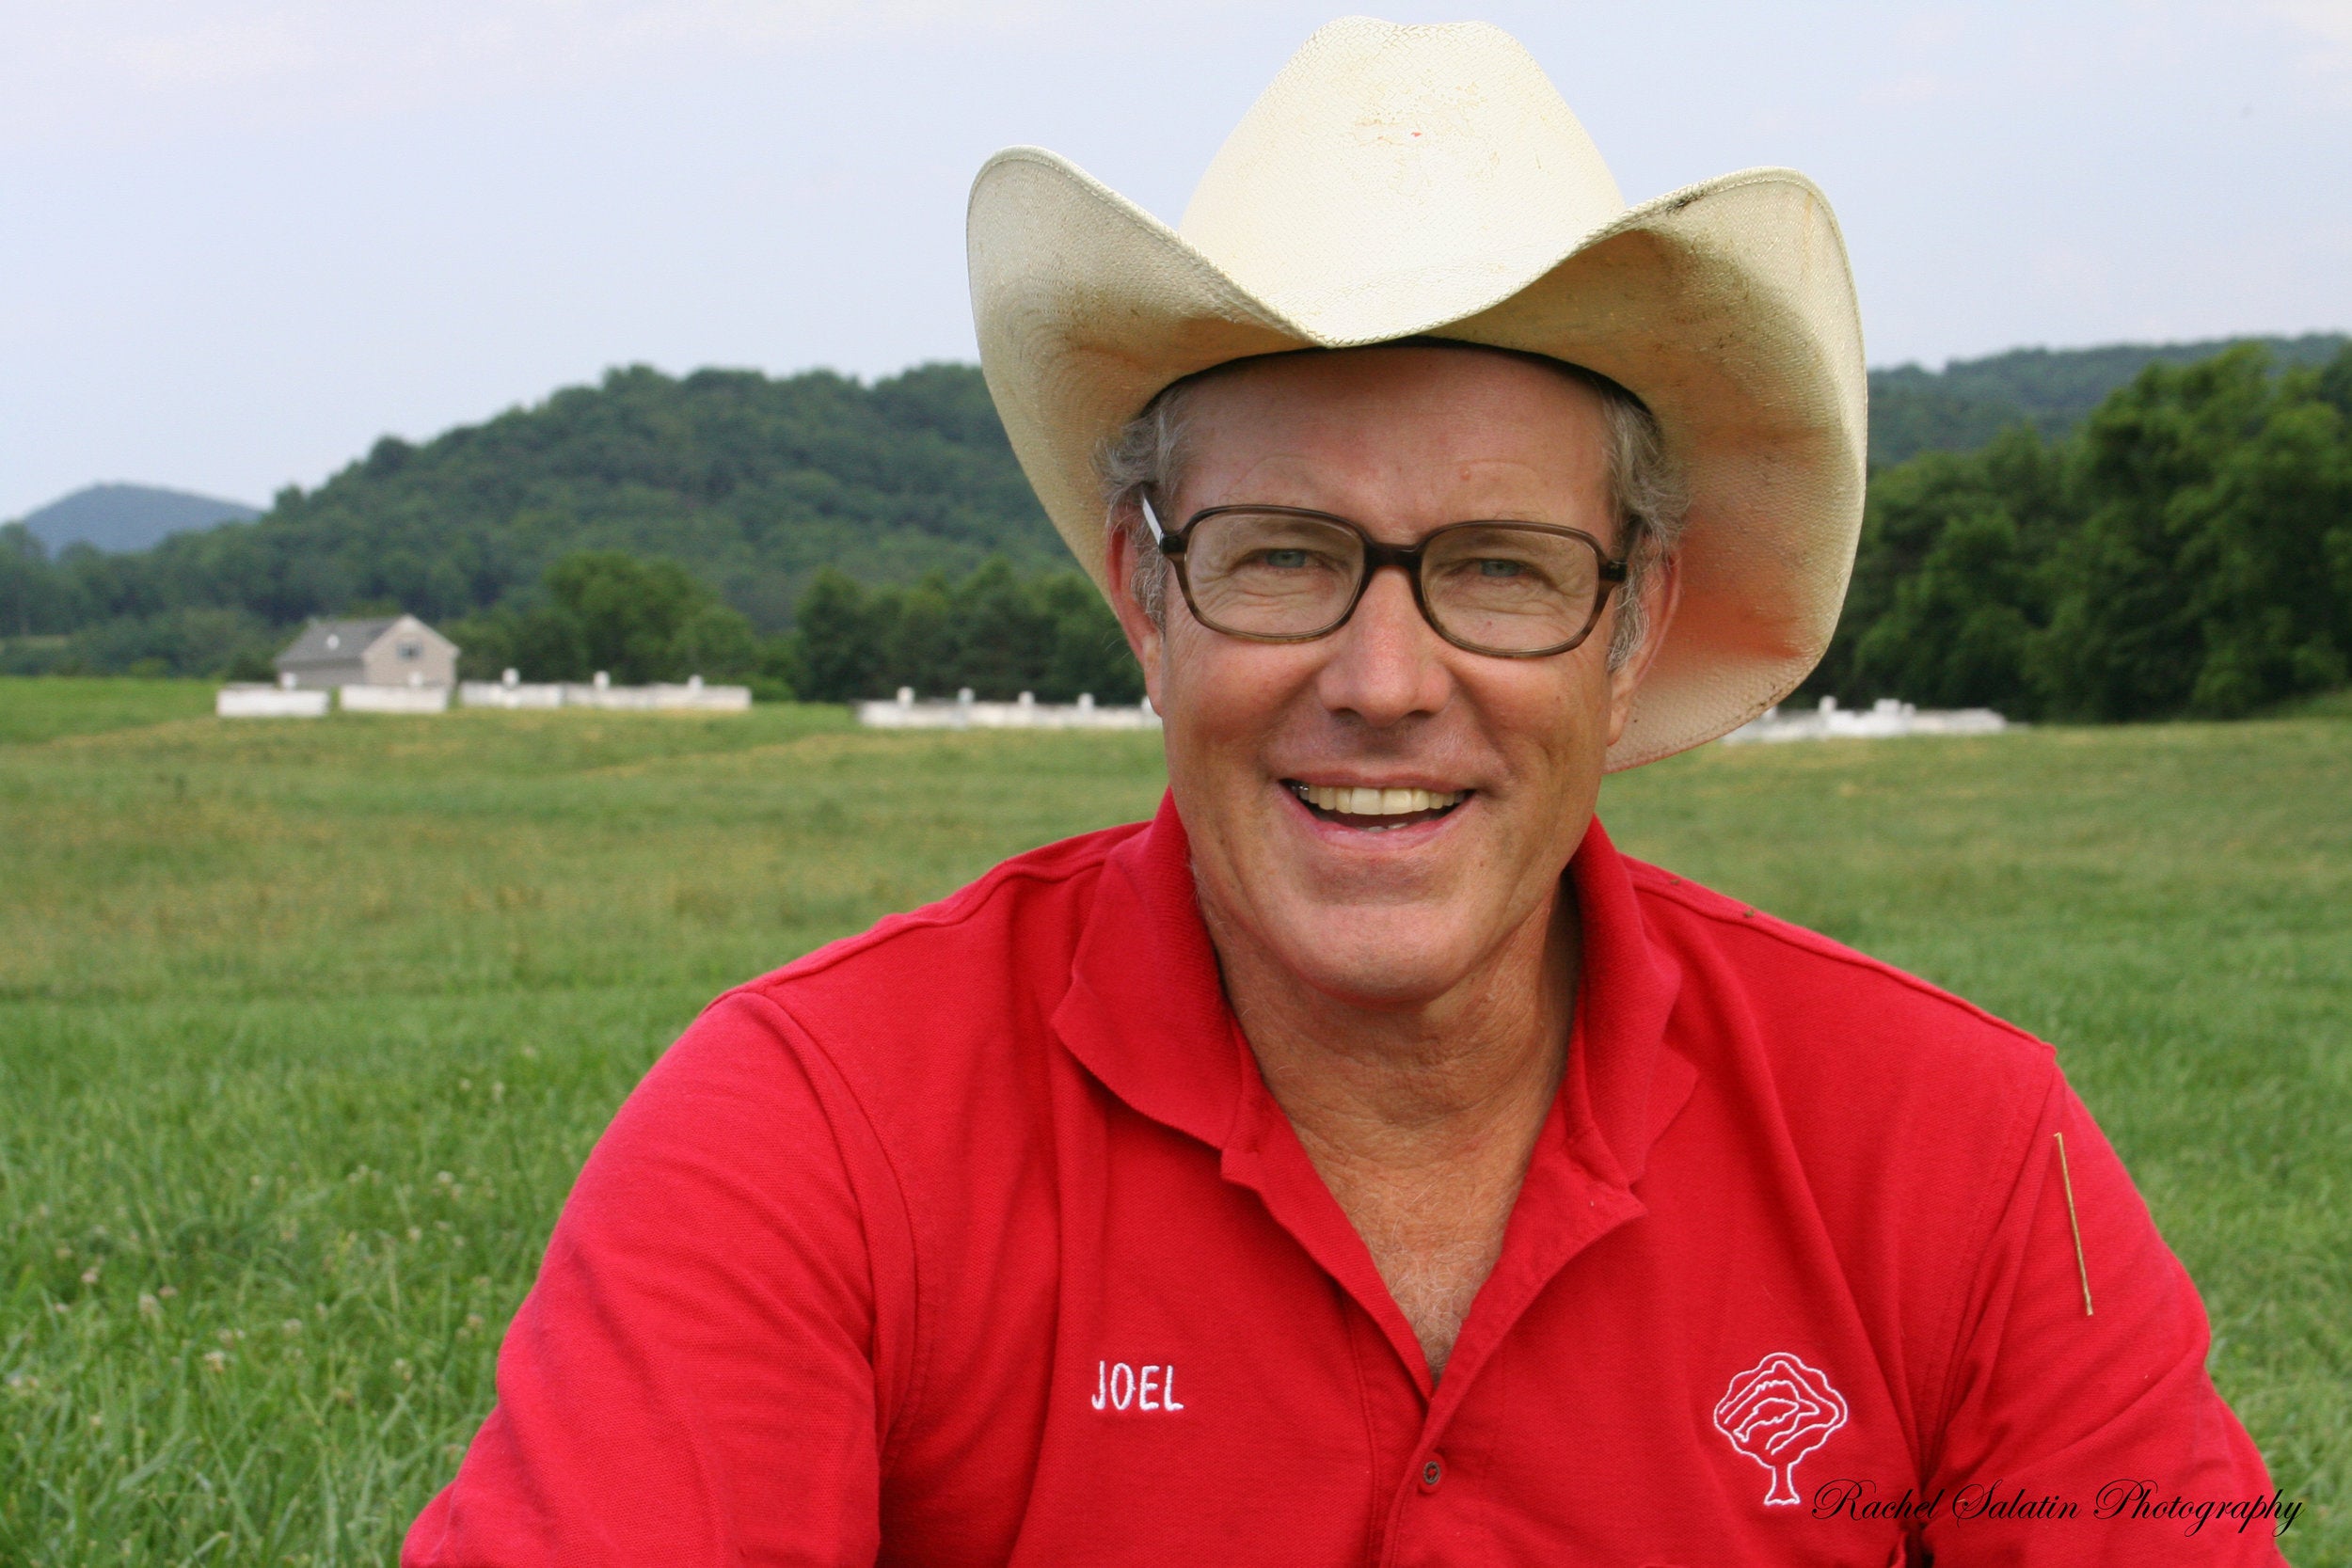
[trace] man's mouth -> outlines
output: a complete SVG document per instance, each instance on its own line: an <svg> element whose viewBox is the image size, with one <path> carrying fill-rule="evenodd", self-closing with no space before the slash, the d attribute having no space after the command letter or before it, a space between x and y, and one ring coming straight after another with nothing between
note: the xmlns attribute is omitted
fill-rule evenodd
<svg viewBox="0 0 2352 1568"><path fill-rule="evenodd" d="M1386 832L1443 816L1464 801L1471 791L1438 791L1417 787L1377 787L1311 784L1292 779L1283 782L1317 818L1366 832Z"/></svg>

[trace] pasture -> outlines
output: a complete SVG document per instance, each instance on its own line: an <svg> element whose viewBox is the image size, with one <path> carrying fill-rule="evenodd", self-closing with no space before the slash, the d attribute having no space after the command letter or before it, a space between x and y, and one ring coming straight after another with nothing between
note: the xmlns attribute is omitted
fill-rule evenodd
<svg viewBox="0 0 2352 1568"><path fill-rule="evenodd" d="M1019 848L1151 812L1162 786L1156 736L855 732L838 708L769 707L742 716L459 712L441 717L223 722L205 715L210 689L142 682L0 681L0 1564L384 1564L492 1400L492 1356L577 1166L624 1093L710 995L886 912L937 897ZM1623 847L1943 983L2052 1040L2203 1291L2217 1331L2212 1370L2304 1513L2283 1544L2299 1565L2352 1562L2352 719L2341 711L2240 724L2039 730L1993 737L1711 748L1611 781L1602 812Z"/></svg>

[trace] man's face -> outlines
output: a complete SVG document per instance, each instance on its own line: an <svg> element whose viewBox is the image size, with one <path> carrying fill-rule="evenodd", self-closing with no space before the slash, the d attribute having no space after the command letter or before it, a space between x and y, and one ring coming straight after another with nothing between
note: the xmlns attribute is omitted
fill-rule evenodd
<svg viewBox="0 0 2352 1568"><path fill-rule="evenodd" d="M1314 989L1359 1006L1408 1006L1443 997L1531 921L1549 917L1559 878L1592 816L1607 747L1622 730L1642 659L1613 674L1605 661L1617 603L1575 650L1541 658L1505 658L1469 653L1443 641L1421 616L1402 571L1377 572L1348 624L1320 641L1285 644L1247 641L1202 627L1169 580L1164 628L1152 626L1126 590L1133 556L1114 540L1115 599L1163 721L1171 787L1190 839L1200 892L1220 942L1236 937ZM1301 507L1346 516L1382 542L1412 544L1444 524L1483 517L1578 527L1617 550L1619 529L1608 500L1604 415L1596 393L1543 367L1502 354L1434 347L1392 347L1248 361L1187 389L1188 459L1178 496L1154 498L1171 530L1203 508L1249 502ZM1423 790L1459 803L1396 816L1357 815L1351 796L1334 812L1301 797L1330 789Z"/></svg>

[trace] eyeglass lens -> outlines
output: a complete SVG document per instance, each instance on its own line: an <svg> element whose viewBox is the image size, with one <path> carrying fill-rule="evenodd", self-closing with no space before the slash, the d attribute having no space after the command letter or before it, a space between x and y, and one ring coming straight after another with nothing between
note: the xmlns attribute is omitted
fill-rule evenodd
<svg viewBox="0 0 2352 1568"><path fill-rule="evenodd" d="M1596 549L1581 538L1500 523L1455 526L1431 536L1422 564L1422 593L1428 613L1442 633L1458 642L1502 652L1535 652L1575 641L1588 629L1597 609L1601 562ZM1185 558L1194 611L1209 626L1246 637L1309 638L1330 629L1348 612L1366 567L1363 540L1344 525L1312 516L1240 511L1204 515L1189 533Z"/></svg>

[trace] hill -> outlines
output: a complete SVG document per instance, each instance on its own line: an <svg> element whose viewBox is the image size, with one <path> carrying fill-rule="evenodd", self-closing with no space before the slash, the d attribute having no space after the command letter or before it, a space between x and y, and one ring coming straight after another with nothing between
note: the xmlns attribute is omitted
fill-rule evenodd
<svg viewBox="0 0 2352 1568"><path fill-rule="evenodd" d="M1061 547L1018 469L976 367L933 364L868 385L824 371L774 379L755 372L706 370L677 379L641 366L415 446L389 436L311 494L287 490L255 524L167 544L154 552L160 568L232 589L250 610L279 624L358 603L397 604L434 621L489 607L533 589L549 562L578 549L609 548L684 563L765 631L785 625L803 581L827 563L871 580L911 580L934 567L961 575L998 552L1027 567L1057 562Z"/></svg>
<svg viewBox="0 0 2352 1568"><path fill-rule="evenodd" d="M52 553L80 542L111 553L145 550L176 533L209 529L224 522L249 520L262 515L260 508L173 489L125 483L92 484L34 511L21 519L22 525Z"/></svg>
<svg viewBox="0 0 2352 1568"><path fill-rule="evenodd" d="M2099 404L2152 364L2184 365L2206 359L2240 344L2258 343L2283 368L2324 365L2352 340L2344 335L2313 333L2294 338L2249 337L2168 344L2120 344L2080 349L2023 348L1976 359L1950 361L1938 372L1910 364L1870 372L1870 462L1874 467L1899 463L1922 451L1975 451L2011 425L2029 424L2046 438L2065 436L2081 423Z"/></svg>
<svg viewBox="0 0 2352 1568"><path fill-rule="evenodd" d="M1022 476L975 366L928 365L868 385L824 371L774 379L755 372L706 370L679 378L637 366L417 445L389 436L312 492L288 488L260 518L171 537L142 554L50 562L30 531L0 528L0 636L12 635L22 658L0 648L0 662L39 669L53 652L87 669L214 669L227 646L258 647L309 616L401 608L435 622L537 604L548 564L578 550L614 550L680 563L766 633L783 628L809 578L828 564L869 582L913 582L934 570L961 578L999 555L1024 574L1069 561ZM39 642L70 635L72 651Z"/></svg>

